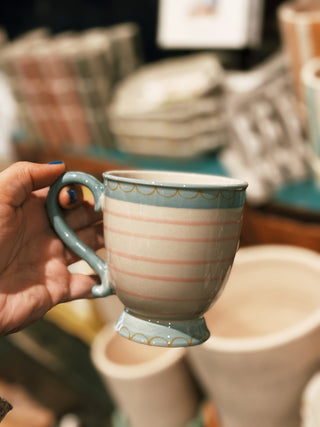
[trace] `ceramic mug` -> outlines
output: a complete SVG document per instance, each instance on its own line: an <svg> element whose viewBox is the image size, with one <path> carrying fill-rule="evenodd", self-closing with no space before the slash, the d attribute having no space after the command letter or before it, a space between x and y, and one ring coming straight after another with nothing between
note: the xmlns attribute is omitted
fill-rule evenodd
<svg viewBox="0 0 320 427"><path fill-rule="evenodd" d="M300 408L303 390L314 373L318 371L320 363L320 257L318 253L298 247L283 245L258 245L239 249L225 292L219 300L206 314L208 326L213 335L207 342L200 346L188 350L188 360L195 374L216 407L221 425L225 427L300 427Z"/></svg>
<svg viewBox="0 0 320 427"><path fill-rule="evenodd" d="M91 346L91 360L104 381L107 388L121 414L125 420L125 424L131 427L185 427L189 421L193 420L197 414L200 397L200 393L187 365L185 358L185 348L155 348L151 346L142 346L132 341L125 340L115 332L113 327L107 325L94 339Z"/></svg>
<svg viewBox="0 0 320 427"><path fill-rule="evenodd" d="M239 241L246 183L238 180L225 177L199 174L157 171L132 171L109 171L103 174L104 184L89 174L78 172L65 172L51 188L47 197L48 215L56 232L64 242L68 246L91 266L100 276L101 284L94 286L92 292L95 297L109 296L115 292L125 307L116 325L116 330L122 335L137 342L161 346L192 346L203 342L210 336L203 315L219 295L231 269ZM106 262L81 241L65 222L58 203L58 194L64 186L77 183L84 185L92 191L95 201L95 209L103 211L106 255Z"/></svg>

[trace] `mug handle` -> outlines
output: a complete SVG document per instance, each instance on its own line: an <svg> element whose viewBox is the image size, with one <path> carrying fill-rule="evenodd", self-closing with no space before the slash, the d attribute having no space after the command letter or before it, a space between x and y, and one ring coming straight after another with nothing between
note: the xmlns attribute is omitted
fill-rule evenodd
<svg viewBox="0 0 320 427"><path fill-rule="evenodd" d="M71 184L79 184L86 187L92 192L95 202L94 211L102 211L101 203L104 191L104 186L101 182L91 175L83 172L67 172L58 178L56 182L50 187L47 198L47 210L49 219L56 233L65 244L82 259L86 261L97 273L101 279L101 283L92 287L92 293L94 297L104 297L115 293L108 280L108 269L106 263L89 247L79 238L66 222L61 209L59 205L58 198L60 190L64 187Z"/></svg>

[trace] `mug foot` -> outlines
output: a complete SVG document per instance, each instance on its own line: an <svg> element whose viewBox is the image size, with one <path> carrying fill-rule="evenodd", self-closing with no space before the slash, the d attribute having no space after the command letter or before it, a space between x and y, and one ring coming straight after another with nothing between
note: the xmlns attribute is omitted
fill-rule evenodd
<svg viewBox="0 0 320 427"><path fill-rule="evenodd" d="M171 347L185 347L198 345L204 342L209 338L210 334L203 317L195 320L177 321L155 321L138 317L129 312L129 310L124 310L119 319L114 329L122 336L135 342L152 346Z"/></svg>

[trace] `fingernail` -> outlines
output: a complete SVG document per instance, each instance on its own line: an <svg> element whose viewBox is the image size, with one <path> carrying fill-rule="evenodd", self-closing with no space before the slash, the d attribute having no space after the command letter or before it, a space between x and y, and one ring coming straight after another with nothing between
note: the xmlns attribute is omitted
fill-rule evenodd
<svg viewBox="0 0 320 427"><path fill-rule="evenodd" d="M50 165L61 164L64 162L61 160L57 160L59 161L54 161L47 163Z"/></svg>
<svg viewBox="0 0 320 427"><path fill-rule="evenodd" d="M71 189L67 190L67 191L69 195L69 202L68 204L70 205L76 202L77 201L77 197L76 192L72 189Z"/></svg>

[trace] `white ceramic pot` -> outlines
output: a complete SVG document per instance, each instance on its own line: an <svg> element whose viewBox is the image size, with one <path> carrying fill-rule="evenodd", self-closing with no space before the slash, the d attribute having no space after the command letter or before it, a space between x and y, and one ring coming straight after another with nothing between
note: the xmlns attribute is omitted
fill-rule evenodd
<svg viewBox="0 0 320 427"><path fill-rule="evenodd" d="M212 337L203 345L188 349L188 359L197 377L209 396L215 403L222 427L298 427L300 423L300 404L303 391L308 381L320 366L320 255L307 249L290 246L263 245L239 249L228 283L220 298L207 314L206 319Z"/></svg>
<svg viewBox="0 0 320 427"><path fill-rule="evenodd" d="M112 327L105 327L97 336L92 345L91 353L92 361L105 382L107 388L130 427L185 427L188 422L194 418L197 412L199 400L198 390L188 368L185 359L185 348L163 348L142 345L125 339L116 333Z"/></svg>

